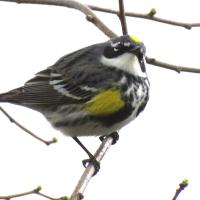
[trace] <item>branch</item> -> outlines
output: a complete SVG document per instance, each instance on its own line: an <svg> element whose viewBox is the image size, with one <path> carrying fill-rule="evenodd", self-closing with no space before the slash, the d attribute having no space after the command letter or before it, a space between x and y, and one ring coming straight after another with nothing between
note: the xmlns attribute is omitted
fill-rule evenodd
<svg viewBox="0 0 200 200"><path fill-rule="evenodd" d="M41 188L39 185L38 187L34 189L27 192L20 193L11 195L4 196L0 196L0 199L10 200L10 199L19 197L24 196L26 196L32 194L38 194L41 189Z"/></svg>
<svg viewBox="0 0 200 200"><path fill-rule="evenodd" d="M93 165L91 164L89 164L82 175L70 199L71 200L80 200L84 198L83 193L85 190L87 186L95 171L95 169ZM105 154L112 144L113 140L113 138L111 137L107 137L107 138L103 140L103 141L99 147L94 155L95 159L100 162L103 158Z"/></svg>
<svg viewBox="0 0 200 200"><path fill-rule="evenodd" d="M107 27L93 12L90 8L86 5L81 4L81 3L74 0L0 0L1 1L12 2L19 3L36 4L53 5L57 6L61 6L75 9L80 11L86 15L86 19L91 22L95 25L106 35L111 38L116 36L116 34Z"/></svg>
<svg viewBox="0 0 200 200"><path fill-rule="evenodd" d="M176 200L179 195L188 185L188 180L186 179L182 181L183 182L179 184L179 188L177 189L174 196L172 200Z"/></svg>
<svg viewBox="0 0 200 200"><path fill-rule="evenodd" d="M53 140L48 141L43 139L39 137L35 134L23 126L19 123L13 118L1 107L0 106L0 111L2 111L2 112L10 121L11 122L13 123L21 129L33 137L47 145L49 145L58 141L57 140L56 138L51 139Z"/></svg>
<svg viewBox="0 0 200 200"><path fill-rule="evenodd" d="M147 14L143 14L131 12L125 12L125 15L130 17L141 18L154 21L171 25L183 27L187 29L192 29L194 27L200 27L200 23L188 23L180 22L172 20L170 20L158 17L155 16L156 12L156 10L155 9L151 9ZM103 12L111 14L115 14L118 15L118 11L116 10L105 8L100 7L91 5L88 5L91 9L96 11Z"/></svg>
<svg viewBox="0 0 200 200"><path fill-rule="evenodd" d="M126 20L124 8L124 4L123 0L119 0L119 11L118 15L121 23L122 31L123 35L128 35L128 32Z"/></svg>
<svg viewBox="0 0 200 200"><path fill-rule="evenodd" d="M200 73L200 69L199 68L195 68L182 66L174 65L160 61L159 61L154 58L152 58L146 57L146 62L149 64L161 67L167 69L176 71L177 73L186 72L196 73Z"/></svg>
<svg viewBox="0 0 200 200"><path fill-rule="evenodd" d="M86 15L86 19L91 22L96 26L106 35L110 38L114 37L118 36L108 28L89 8L89 7L94 10L104 12L115 14L119 15L119 12L114 10L99 7L90 5L88 6L82 4L78 2L70 0L0 0L1 1L21 3L43 4L59 6L62 6L76 9L82 12ZM157 61L156 59L146 57L146 59L147 63L152 65L159 66L166 69L173 70L179 73L182 71L187 72L200 73L200 69L197 69L193 68L174 65L169 64L161 61ZM150 17L151 20L159 21L157 17L156 19L154 15L156 11L153 9L147 14L142 14L132 13L126 12L125 15L128 16L144 18ZM177 22L173 22L168 20L162 19L160 19L160 22L175 25L179 24L179 25L189 29L191 29L187 27L191 27L200 26L200 23L192 24L183 23Z"/></svg>
<svg viewBox="0 0 200 200"><path fill-rule="evenodd" d="M111 10L109 9L101 8L94 6L86 6L76 1L68 0L0 0L3 1L21 3L44 4L49 5L62 6L76 9L82 12L86 15L86 19L91 22L95 25L104 33L111 38L117 35L109 29L90 9L90 8L94 10L111 13L114 14L118 14L118 11ZM121 4L120 8L121 22L124 27L123 30L124 35L127 31L125 20L125 15L127 16L138 17L147 19L175 25L184 27L190 29L195 26L200 26L198 23L194 24L188 24L177 22L175 22L155 17L156 10L152 9L148 14L124 13L123 0L119 1ZM83 194L86 188L94 173L95 169L93 165L89 164L85 170L78 183L70 199L71 200L79 200L83 198ZM200 70L197 71L192 68L183 67L171 65L163 62L158 61L155 59L146 57L147 63L158 66L177 71L177 72L184 71L192 72L199 73ZM97 161L101 161L105 154L112 144L113 140L113 137L108 137L103 141L98 149L94 155ZM37 194L52 200L62 200L67 199L67 197L63 197L56 199L48 196L44 194L40 193L41 188L39 187L29 192L8 196L1 197L8 200L15 197L23 196L31 194ZM0 109L10 120L12 122L34 137L42 141L46 144L47 143L43 139L39 138L31 132L22 126L12 118L0 107ZM176 198L179 194L187 185L183 187L183 182L177 191L173 200L176 200Z"/></svg>
<svg viewBox="0 0 200 200"><path fill-rule="evenodd" d="M42 190L41 186L38 186L38 187L34 189L27 192L20 193L11 195L1 196L0 195L0 199L9 200L13 198L16 198L25 196L29 195L34 194L44 197L51 200L69 200L69 198L65 196L63 197L58 198L54 198L40 192Z"/></svg>

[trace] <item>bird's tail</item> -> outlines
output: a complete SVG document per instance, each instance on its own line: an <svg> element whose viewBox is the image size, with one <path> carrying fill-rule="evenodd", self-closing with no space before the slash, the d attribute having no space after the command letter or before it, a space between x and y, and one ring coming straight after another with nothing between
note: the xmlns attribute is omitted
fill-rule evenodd
<svg viewBox="0 0 200 200"><path fill-rule="evenodd" d="M25 92L23 87L19 87L19 88L14 89L8 92L0 94L0 103L9 103L17 105L22 106L36 110L40 111L41 112L47 108L48 108L48 104L45 108L45 105L41 106L40 105L39 103L34 103L35 99L34 100L34 95L30 94L28 94Z"/></svg>
<svg viewBox="0 0 200 200"><path fill-rule="evenodd" d="M2 93L4 94L0 94L0 102L8 102L7 97L7 93Z"/></svg>
<svg viewBox="0 0 200 200"><path fill-rule="evenodd" d="M18 102L17 100L19 96L21 89L22 88L19 88L12 90L8 92L0 94L0 102L5 102L17 104Z"/></svg>

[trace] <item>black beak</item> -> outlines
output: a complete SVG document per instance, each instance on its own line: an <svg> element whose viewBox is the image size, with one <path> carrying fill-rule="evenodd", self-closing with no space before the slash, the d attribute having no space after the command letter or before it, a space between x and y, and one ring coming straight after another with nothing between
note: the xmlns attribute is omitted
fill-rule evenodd
<svg viewBox="0 0 200 200"><path fill-rule="evenodd" d="M142 72L146 72L146 70L144 58L146 51L146 49L143 43L139 44L138 43L129 51L132 53L136 55L138 59L141 66L141 68Z"/></svg>
<svg viewBox="0 0 200 200"><path fill-rule="evenodd" d="M141 57L143 58L139 58L138 56L138 58L141 68L142 72L146 72L145 61L144 60L144 56Z"/></svg>

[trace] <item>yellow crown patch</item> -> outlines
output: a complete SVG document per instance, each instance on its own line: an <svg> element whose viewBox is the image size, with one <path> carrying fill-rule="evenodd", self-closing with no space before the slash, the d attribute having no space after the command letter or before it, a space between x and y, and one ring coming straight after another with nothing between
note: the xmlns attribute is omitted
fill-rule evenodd
<svg viewBox="0 0 200 200"><path fill-rule="evenodd" d="M133 36L130 36L130 37L134 42L138 43L142 43L140 40Z"/></svg>

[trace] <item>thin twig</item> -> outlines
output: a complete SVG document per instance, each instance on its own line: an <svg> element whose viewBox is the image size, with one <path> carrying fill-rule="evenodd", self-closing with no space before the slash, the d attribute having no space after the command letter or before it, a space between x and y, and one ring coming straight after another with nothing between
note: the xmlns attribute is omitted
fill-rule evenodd
<svg viewBox="0 0 200 200"><path fill-rule="evenodd" d="M141 18L154 21L171 25L183 27L187 29L192 29L194 27L200 27L200 23L190 23L180 22L172 20L170 20L158 17L155 16L156 12L156 10L155 9L151 9L150 12L146 13L147 14L143 14L132 12L125 12L125 15L129 17ZM91 5L88 5L91 9L96 11L103 12L107 13L114 14L118 15L118 11L116 10L105 8L100 7Z"/></svg>
<svg viewBox="0 0 200 200"><path fill-rule="evenodd" d="M176 200L179 195L188 185L188 180L184 179L186 180L181 181L183 182L179 184L179 187L176 191L174 196L172 200Z"/></svg>
<svg viewBox="0 0 200 200"><path fill-rule="evenodd" d="M146 62L149 64L153 65L167 69L175 71L178 73L185 72L196 73L200 73L200 68L185 67L185 66L174 65L160 61L159 61L154 58L152 58L146 57Z"/></svg>
<svg viewBox="0 0 200 200"><path fill-rule="evenodd" d="M54 200L68 200L70 199L66 196L65 196L58 198L54 198L47 195L41 192L42 188L43 187L39 186L34 189L26 192L24 192L11 195L0 196L0 199L9 200L13 198L21 197L26 196L33 194L34 194L47 198L45 199Z"/></svg>
<svg viewBox="0 0 200 200"><path fill-rule="evenodd" d="M65 0L0 0L1 1L13 2L20 3L24 3L41 4L50 5L63 6L76 9L82 12L86 15L86 19L91 22L95 25L104 33L111 38L116 36L116 34L103 24L99 18L97 18L95 14L86 6L80 3L75 1ZM70 199L71 200L79 200L83 198L83 194L88 184L94 173L95 169L93 165L89 164L85 170L76 187ZM171 21L155 17L155 13L151 11L150 13L146 14L125 13L127 16L138 17L170 24L181 26L186 28L191 29L191 27L200 26L200 23L193 24L189 24ZM113 140L113 137L107 137L101 144L97 151L94 155L97 161L102 161L101 160L111 145ZM191 70L191 68L180 67L176 66L175 67L166 63L161 62L151 58L145 58L149 64L158 65L178 72ZM59 200L40 193L41 188L39 187L35 189L28 192L23 193L14 195L0 197L8 200L16 197L23 196L31 194L37 194L52 200ZM46 144L50 144L49 142L42 140L44 139L39 138L34 134L25 128L17 122L0 107L0 109L10 120L12 122L28 133ZM115 14L118 14L118 12L113 10L96 7L94 6L90 6L92 9L100 11L107 12ZM175 200L180 193L187 185L180 184L180 188L176 192L174 200ZM127 29L125 26L123 29L123 34L127 34ZM66 197L62 197L58 199L68 199ZM189 72L194 72L193 70ZM125 18L125 14L123 17ZM122 24L126 25L125 23ZM123 2L124 1L118 1Z"/></svg>
<svg viewBox="0 0 200 200"><path fill-rule="evenodd" d="M57 140L56 138L52 138L52 140L48 141L43 139L39 137L35 134L23 126L12 117L1 107L0 106L0 111L2 111L2 112L10 121L11 122L18 126L18 127L33 137L47 145L49 145L58 141Z"/></svg>
<svg viewBox="0 0 200 200"><path fill-rule="evenodd" d="M37 195L44 197L51 200L69 200L69 197L65 196L57 198L52 197L41 192L38 192Z"/></svg>
<svg viewBox="0 0 200 200"><path fill-rule="evenodd" d="M39 186L34 189L27 192L20 193L11 195L1 196L0 195L0 199L10 200L10 199L19 197L26 196L32 194L38 194L39 192L42 188Z"/></svg>
<svg viewBox="0 0 200 200"><path fill-rule="evenodd" d="M73 0L0 0L0 1L13 2L18 3L35 4L53 5L57 6L61 6L75 9L80 11L85 14L87 20L91 22L96 26L106 35L111 38L116 36L116 34L105 25L93 12L87 5L84 5L77 1Z"/></svg>
<svg viewBox="0 0 200 200"><path fill-rule="evenodd" d="M123 0L119 0L119 11L118 15L121 23L122 31L123 35L128 35L128 32L126 20L124 8L124 4Z"/></svg>
<svg viewBox="0 0 200 200"><path fill-rule="evenodd" d="M95 171L95 169L93 165L91 164L89 164L82 175L70 199L71 200L80 200L84 198L83 194L87 186ZM111 137L107 137L107 138L103 140L103 141L99 147L94 155L95 159L100 162L103 158L105 154L112 144L113 140L113 138Z"/></svg>
<svg viewBox="0 0 200 200"><path fill-rule="evenodd" d="M63 6L71 8L77 9L85 14L87 19L88 20L98 27L104 34L111 38L117 36L116 34L109 29L106 25L102 23L100 19L96 17L92 11L86 6L75 1L61 0L0 0L1 1L6 1L20 3L44 4L51 5ZM171 70L173 70L179 73L183 71L184 72L200 73L200 69L196 68L186 67L174 65L160 61L158 61L155 59L146 57L146 59L147 63L153 65L157 66ZM178 25L182 26L186 28L189 27L200 26L200 23L193 24L189 24L180 22L176 22L163 19L160 19L160 22L176 25ZM146 18L147 16L152 18L155 14L155 10L153 9L147 14L142 14L132 13L126 12L125 15L128 16L138 17L142 18ZM105 8L101 8L96 6L93 6L89 5L90 8L97 11L105 12L119 15L119 12L117 11ZM154 21L156 17L153 17Z"/></svg>

